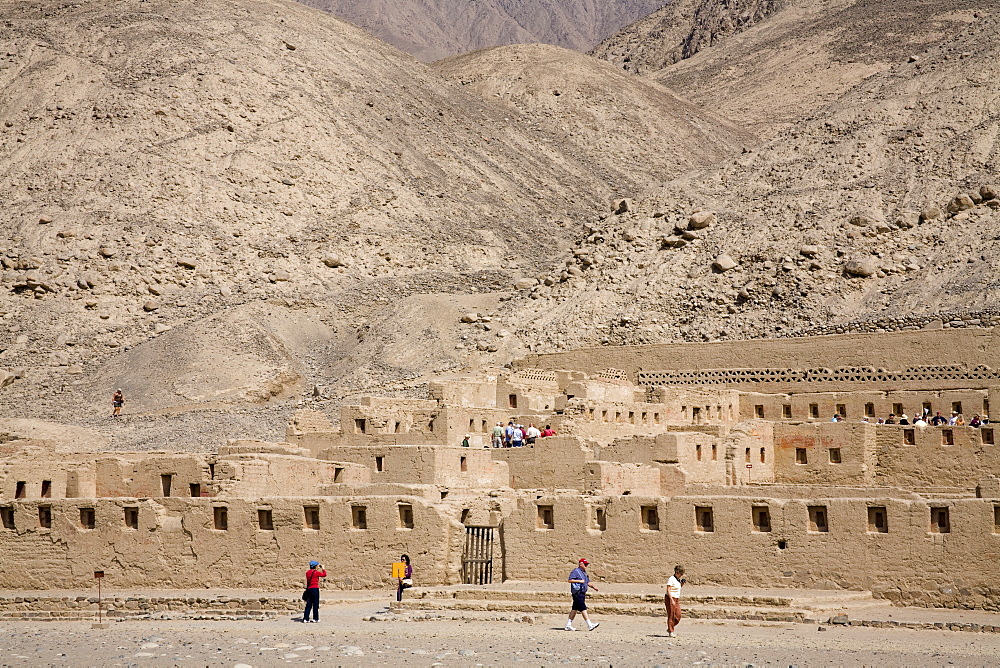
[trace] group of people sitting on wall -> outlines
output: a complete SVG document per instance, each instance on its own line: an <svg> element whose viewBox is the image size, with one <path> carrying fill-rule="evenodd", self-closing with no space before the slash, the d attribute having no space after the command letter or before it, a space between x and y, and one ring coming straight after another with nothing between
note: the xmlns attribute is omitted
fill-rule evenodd
<svg viewBox="0 0 1000 668"><path fill-rule="evenodd" d="M505 428L502 422L497 423L492 432L492 447L497 448L506 448L528 446L533 446L537 439L556 435L555 431L547 424L544 430L540 430L532 423L526 428L522 425L509 421Z"/></svg>
<svg viewBox="0 0 1000 668"><path fill-rule="evenodd" d="M924 408L922 413L911 419L907 414L903 413L898 416L894 413L890 413L887 418L878 418L874 421L866 416L861 418L859 422L868 423L894 425L911 425L920 427L933 426L961 426L980 427L990 422L989 417L977 414L967 423L963 415L956 411L952 412L951 417L944 417L938 410L933 417L929 408ZM844 422L844 417L835 413L830 422Z"/></svg>

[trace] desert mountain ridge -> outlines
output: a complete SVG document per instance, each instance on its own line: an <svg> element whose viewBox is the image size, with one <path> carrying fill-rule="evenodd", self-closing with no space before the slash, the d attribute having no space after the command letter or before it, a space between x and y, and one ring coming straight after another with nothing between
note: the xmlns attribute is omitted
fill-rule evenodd
<svg viewBox="0 0 1000 668"><path fill-rule="evenodd" d="M590 49L603 39L623 27L659 8L669 0L604 0L600 3L589 0L480 0L476 2L456 0L299 0L305 4L325 11L368 30L374 35L425 62L493 46L528 43L543 43L583 51Z"/></svg>
<svg viewBox="0 0 1000 668"><path fill-rule="evenodd" d="M522 45L488 49L426 65L325 13L283 0L95 2L2 2L0 79L0 196L5 204L0 265L0 406L12 418L78 425L110 448L211 448L227 437L276 438L296 405L330 412L345 398L367 390L419 397L428 378L497 368L528 352L607 344L752 338L849 329L918 327L943 316L960 323L992 322L996 293L997 185L997 19L983 12L959 10L948 0L919 4L926 17L950 16L947 39L918 30L919 51L840 78L833 91L808 68L799 72L799 97L756 117L748 111L780 96L789 80L776 71L773 83L751 66L776 38L790 44L808 21L780 11L647 78L557 46ZM127 391L127 419L109 424L106 405L115 386ZM714 60L723 49L747 63L748 88ZM699 83L679 92L661 82L687 77L697 67ZM851 44L861 61L870 46Z"/></svg>

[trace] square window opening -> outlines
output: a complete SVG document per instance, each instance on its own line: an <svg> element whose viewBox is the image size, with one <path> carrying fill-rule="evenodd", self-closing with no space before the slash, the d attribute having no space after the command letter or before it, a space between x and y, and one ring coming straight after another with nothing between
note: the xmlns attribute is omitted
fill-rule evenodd
<svg viewBox="0 0 1000 668"><path fill-rule="evenodd" d="M962 408L962 402L960 401L954 401L956 402L952 402L952 411L956 413L961 414L963 413Z"/></svg>
<svg viewBox="0 0 1000 668"><path fill-rule="evenodd" d="M875 416L875 406L873 402L869 402L865 404L864 409L865 416L870 418Z"/></svg>
<svg viewBox="0 0 1000 668"><path fill-rule="evenodd" d="M888 533L887 508L880 506L868 506L868 533Z"/></svg>
<svg viewBox="0 0 1000 668"><path fill-rule="evenodd" d="M15 494L15 499L22 499L26 497L26 481L19 481L16 483Z"/></svg>
<svg viewBox="0 0 1000 668"><path fill-rule="evenodd" d="M139 527L139 508L135 507L124 508L124 522L126 527L130 529L137 530Z"/></svg>
<svg viewBox="0 0 1000 668"><path fill-rule="evenodd" d="M273 513L272 509L264 508L260 508L257 510L258 530L269 531L274 530L273 517Z"/></svg>
<svg viewBox="0 0 1000 668"><path fill-rule="evenodd" d="M761 419L765 417L764 405L755 405L754 409L756 418Z"/></svg>
<svg viewBox="0 0 1000 668"><path fill-rule="evenodd" d="M467 457L463 456L461 457L460 458L460 468L461 472L467 472L468 470L468 464Z"/></svg>
<svg viewBox="0 0 1000 668"><path fill-rule="evenodd" d="M643 506L641 509L642 529L650 531L659 531L660 527L658 515L658 510L656 506Z"/></svg>
<svg viewBox="0 0 1000 668"><path fill-rule="evenodd" d="M697 461L701 461L702 459L702 445L700 444L696 444L695 448L696 452L696 457Z"/></svg>
<svg viewBox="0 0 1000 668"><path fill-rule="evenodd" d="M355 418L354 421L354 432L362 434L366 433L366 420L362 418Z"/></svg>
<svg viewBox="0 0 1000 668"><path fill-rule="evenodd" d="M321 528L319 506L304 506L304 528L317 531Z"/></svg>
<svg viewBox="0 0 1000 668"><path fill-rule="evenodd" d="M96 528L96 516L94 508L80 508L79 510L80 524L83 529L92 530Z"/></svg>
<svg viewBox="0 0 1000 668"><path fill-rule="evenodd" d="M214 528L215 530L224 531L228 530L228 507L217 506L213 508L213 514Z"/></svg>
<svg viewBox="0 0 1000 668"><path fill-rule="evenodd" d="M782 414L783 418L788 419L792 418L792 407L789 403L782 406Z"/></svg>
<svg viewBox="0 0 1000 668"><path fill-rule="evenodd" d="M43 480L41 486L41 498L51 498L52 481L48 480Z"/></svg>
<svg viewBox="0 0 1000 668"><path fill-rule="evenodd" d="M930 533L950 533L950 520L948 507L932 507L930 510Z"/></svg>
<svg viewBox="0 0 1000 668"><path fill-rule="evenodd" d="M846 404L836 404L836 410L837 414L842 418L847 418Z"/></svg>
<svg viewBox="0 0 1000 668"><path fill-rule="evenodd" d="M808 506L809 528L809 532L829 532L829 528L827 510L826 506Z"/></svg>
<svg viewBox="0 0 1000 668"><path fill-rule="evenodd" d="M809 413L810 417L815 419L819 417L819 407L817 403L809 404Z"/></svg>
<svg viewBox="0 0 1000 668"><path fill-rule="evenodd" d="M903 441L904 445L915 445L915 429L904 429L903 432Z"/></svg>
<svg viewBox="0 0 1000 668"><path fill-rule="evenodd" d="M808 459L807 452L806 448L796 448L795 455L795 463L800 465L804 465L808 463Z"/></svg>
<svg viewBox="0 0 1000 668"><path fill-rule="evenodd" d="M941 431L942 435L942 439L941 441L942 445L949 446L954 445L954 434L953 430L949 429L945 429Z"/></svg>
<svg viewBox="0 0 1000 668"><path fill-rule="evenodd" d="M360 530L364 530L368 529L367 520L367 508L364 506L352 506L352 525L354 529Z"/></svg>
<svg viewBox="0 0 1000 668"><path fill-rule="evenodd" d="M745 463L749 463L751 460L751 449L749 448L745 448Z"/></svg>
<svg viewBox="0 0 1000 668"><path fill-rule="evenodd" d="M840 448L829 448L829 462L833 464L838 464L842 463L841 450Z"/></svg>
<svg viewBox="0 0 1000 668"><path fill-rule="evenodd" d="M518 407L517 394L509 394L508 399L508 404L509 408L516 409Z"/></svg>
<svg viewBox="0 0 1000 668"><path fill-rule="evenodd" d="M771 532L771 524L769 510L769 506L754 506L752 509L752 516L753 530L756 532Z"/></svg>
<svg viewBox="0 0 1000 668"><path fill-rule="evenodd" d="M408 529L414 529L413 510L412 504L399 504L398 508L399 516L399 528Z"/></svg>
<svg viewBox="0 0 1000 668"><path fill-rule="evenodd" d="M761 447L759 453L759 459L760 463L765 463L766 461L766 449L763 447Z"/></svg>
<svg viewBox="0 0 1000 668"><path fill-rule="evenodd" d="M160 478L161 480L161 491L163 497L170 497L172 489L172 482L173 474L161 474Z"/></svg>
<svg viewBox="0 0 1000 668"><path fill-rule="evenodd" d="M336 483L343 483L344 479L344 467L335 467L334 471L334 475L333 482Z"/></svg>
<svg viewBox="0 0 1000 668"><path fill-rule="evenodd" d="M712 507L695 507L696 530L700 532L714 532L714 516Z"/></svg>
<svg viewBox="0 0 1000 668"><path fill-rule="evenodd" d="M376 470L378 472L384 472L384 456L375 456Z"/></svg>
<svg viewBox="0 0 1000 668"><path fill-rule="evenodd" d="M981 440L984 445L995 445L995 437L993 428L981 428L980 434L981 436Z"/></svg>
<svg viewBox="0 0 1000 668"><path fill-rule="evenodd" d="M536 528L546 530L554 529L554 508L550 505L538 505L537 509Z"/></svg>
<svg viewBox="0 0 1000 668"><path fill-rule="evenodd" d="M717 461L717 445L713 443L711 447L712 451L711 456L712 461Z"/></svg>
<svg viewBox="0 0 1000 668"><path fill-rule="evenodd" d="M1000 534L1000 505L996 505L993 507L994 515L994 523L993 534Z"/></svg>
<svg viewBox="0 0 1000 668"><path fill-rule="evenodd" d="M189 487L190 487L190 496L196 498L202 496L201 485L200 483L191 483Z"/></svg>
<svg viewBox="0 0 1000 668"><path fill-rule="evenodd" d="M14 511L13 507L5 506L7 507L0 507L0 526L5 530L16 530Z"/></svg>
<svg viewBox="0 0 1000 668"><path fill-rule="evenodd" d="M607 513L605 508L595 507L593 517L592 528L601 531L605 531L607 527Z"/></svg>
<svg viewBox="0 0 1000 668"><path fill-rule="evenodd" d="M39 528L51 528L52 522L52 511L51 506L38 506Z"/></svg>
<svg viewBox="0 0 1000 668"><path fill-rule="evenodd" d="M903 405L900 403L892 403L892 413L894 413L897 418L904 413Z"/></svg>

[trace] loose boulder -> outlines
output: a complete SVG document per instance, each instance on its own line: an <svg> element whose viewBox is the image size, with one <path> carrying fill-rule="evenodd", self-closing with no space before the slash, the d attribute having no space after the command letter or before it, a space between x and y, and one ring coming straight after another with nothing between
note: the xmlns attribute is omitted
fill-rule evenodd
<svg viewBox="0 0 1000 668"><path fill-rule="evenodd" d="M719 272L725 272L733 269L740 265L731 257L727 254L720 254L714 261L712 267Z"/></svg>
<svg viewBox="0 0 1000 668"><path fill-rule="evenodd" d="M709 211L698 211L691 215L688 220L688 227L691 229L704 229L714 224L717 220L716 213Z"/></svg>
<svg viewBox="0 0 1000 668"><path fill-rule="evenodd" d="M863 277L869 277L875 274L877 270L877 266L872 258L855 258L848 261L845 265L844 269L846 273L852 276Z"/></svg>

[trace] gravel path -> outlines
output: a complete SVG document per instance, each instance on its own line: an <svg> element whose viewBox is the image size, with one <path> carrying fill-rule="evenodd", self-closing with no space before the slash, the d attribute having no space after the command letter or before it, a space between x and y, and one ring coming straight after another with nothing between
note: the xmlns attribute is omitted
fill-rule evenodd
<svg viewBox="0 0 1000 668"><path fill-rule="evenodd" d="M1000 637L994 634L782 624L751 624L736 622L683 620L676 638L665 638L663 621L646 618L605 617L596 631L571 633L560 630L566 619L555 615L535 616L533 623L496 621L411 621L365 622L363 618L386 610L380 602L324 606L321 623L304 625L289 617L263 622L229 622L153 621L112 623L109 629L92 629L90 623L76 622L55 623L9 622L0 624L0 666L224 666L230 668L312 663L342 666L381 665L440 666L561 665L616 666L880 666L994 666L1000 664Z"/></svg>

